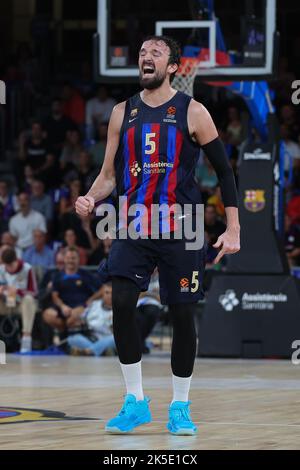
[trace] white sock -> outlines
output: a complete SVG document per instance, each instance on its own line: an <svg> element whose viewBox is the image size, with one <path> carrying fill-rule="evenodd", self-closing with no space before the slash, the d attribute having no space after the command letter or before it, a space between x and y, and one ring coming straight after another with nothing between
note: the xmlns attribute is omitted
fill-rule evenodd
<svg viewBox="0 0 300 470"><path fill-rule="evenodd" d="M131 364L124 364L120 363L127 390L127 394L133 394L138 401L144 399L144 396L142 384L142 374L141 361Z"/></svg>
<svg viewBox="0 0 300 470"><path fill-rule="evenodd" d="M173 373L172 377L173 387L173 398L171 404L175 401L184 401L184 402L188 401L188 399L192 375L189 377L181 377L175 376Z"/></svg>

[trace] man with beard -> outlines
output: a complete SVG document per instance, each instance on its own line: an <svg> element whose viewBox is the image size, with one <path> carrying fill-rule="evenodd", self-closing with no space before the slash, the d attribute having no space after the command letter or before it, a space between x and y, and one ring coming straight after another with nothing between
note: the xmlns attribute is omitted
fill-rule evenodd
<svg viewBox="0 0 300 470"><path fill-rule="evenodd" d="M79 215L86 216L94 209L95 202L103 200L116 188L118 196L127 196L127 209L136 204L143 204L142 221L139 225L140 238L116 238L113 242L107 262L101 265L100 275L112 280L113 326L116 345L127 392L122 410L106 424L106 431L113 433L126 433L138 426L151 421L148 397L144 396L141 369L141 344L135 316L136 304L141 291L146 291L153 271L158 265L161 303L168 305L173 327L171 359L173 390L173 398L169 408L169 421L166 428L173 434L182 435L196 434L197 429L190 416L188 397L196 352L196 336L194 318L195 303L203 297L202 281L205 264L204 248L187 250L185 234L179 239L175 237L179 220L195 214L197 205L201 203L201 195L194 177L195 168L201 146L214 167L219 179L227 218L227 227L214 246L220 250L214 262L219 262L223 255L239 251L239 226L236 189L233 173L211 117L205 108L190 97L172 88L171 84L180 62L179 47L175 41L165 36L151 36L143 42L139 54L140 85L144 89L128 100L115 106L110 120L105 158L101 171L87 194L78 198L76 202L76 210ZM173 212L169 218L159 217L159 238L151 230L151 213L154 203L170 207L175 204L181 207L190 204L192 214L176 217Z"/></svg>

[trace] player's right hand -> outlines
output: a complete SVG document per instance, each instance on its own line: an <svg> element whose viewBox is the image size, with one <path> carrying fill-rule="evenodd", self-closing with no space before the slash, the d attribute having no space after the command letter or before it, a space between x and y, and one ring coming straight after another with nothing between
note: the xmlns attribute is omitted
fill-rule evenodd
<svg viewBox="0 0 300 470"><path fill-rule="evenodd" d="M75 205L76 213L80 216L88 216L93 210L95 205L95 201L93 197L89 196L81 196L77 198Z"/></svg>

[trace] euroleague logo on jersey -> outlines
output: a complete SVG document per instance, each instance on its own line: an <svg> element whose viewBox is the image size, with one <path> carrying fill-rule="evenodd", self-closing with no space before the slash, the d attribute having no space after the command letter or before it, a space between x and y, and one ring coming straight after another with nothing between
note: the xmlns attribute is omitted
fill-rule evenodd
<svg viewBox="0 0 300 470"><path fill-rule="evenodd" d="M166 118L162 121L167 122L176 123L176 107L172 106L171 106L167 109Z"/></svg>
<svg viewBox="0 0 300 470"><path fill-rule="evenodd" d="M188 278L181 278L180 283L180 287L181 287L180 291L183 292L189 292L189 282Z"/></svg>

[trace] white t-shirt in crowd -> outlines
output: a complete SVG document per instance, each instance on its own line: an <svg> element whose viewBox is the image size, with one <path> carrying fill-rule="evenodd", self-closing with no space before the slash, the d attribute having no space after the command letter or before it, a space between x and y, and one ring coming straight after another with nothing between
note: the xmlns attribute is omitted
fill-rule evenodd
<svg viewBox="0 0 300 470"><path fill-rule="evenodd" d="M285 171L288 171L292 164L293 167L293 160L296 159L300 159L300 147L298 143L291 141L293 140L287 140L289 141L284 141L284 167Z"/></svg>
<svg viewBox="0 0 300 470"><path fill-rule="evenodd" d="M47 230L45 217L40 213L34 210L32 210L25 216L20 212L11 218L9 222L9 232L17 238L17 246L23 250L27 248L33 244L33 230L38 229L44 232L48 231Z"/></svg>
<svg viewBox="0 0 300 470"><path fill-rule="evenodd" d="M89 125L95 124L102 122L108 122L110 118L113 108L116 104L116 101L112 98L108 98L104 101L100 101L96 96L87 102L86 111L86 124Z"/></svg>

